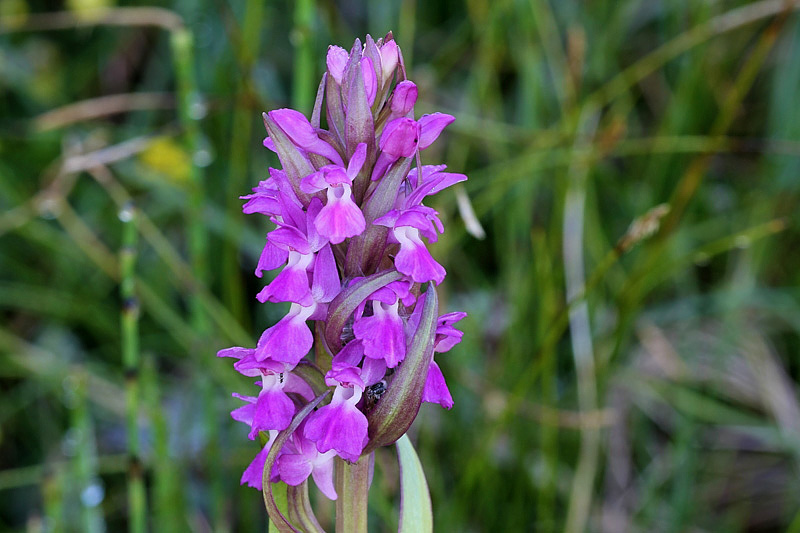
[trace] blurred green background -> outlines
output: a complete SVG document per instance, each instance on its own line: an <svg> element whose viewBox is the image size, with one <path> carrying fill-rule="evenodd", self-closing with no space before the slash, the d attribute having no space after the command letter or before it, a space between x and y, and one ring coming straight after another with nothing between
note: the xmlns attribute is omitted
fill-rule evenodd
<svg viewBox="0 0 800 533"><path fill-rule="evenodd" d="M435 198L448 229L431 251L450 273L440 290L446 311L466 310L464 343L439 359L456 403L451 412L425 405L411 432L430 483L437 531L522 531L800 531L800 270L800 21L797 1L637 0L297 1L175 0L155 8L103 0L69 0L65 3L0 1L0 531L121 531L129 525L127 476L137 479L131 504L145 503L151 531L265 531L261 494L237 483L257 447L227 413L239 403L229 395L250 385L214 352L234 344L248 346L284 313L283 305L259 305L254 297L264 282L252 276L267 228L265 218L241 215L239 199L278 162L262 145L261 111L292 105L309 115L328 44L350 47L354 38L393 31L421 93L416 112L448 111L458 119L422 159L469 175L468 183ZM393 531L397 521L397 463L391 448L379 452L370 505L371 530ZM332 506L319 501L319 519L329 526Z"/></svg>

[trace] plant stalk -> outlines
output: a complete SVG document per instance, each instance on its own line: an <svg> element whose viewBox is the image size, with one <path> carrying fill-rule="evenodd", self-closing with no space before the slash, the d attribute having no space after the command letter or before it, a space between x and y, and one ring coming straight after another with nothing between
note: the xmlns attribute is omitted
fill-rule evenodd
<svg viewBox="0 0 800 533"><path fill-rule="evenodd" d="M137 255L138 237L136 210L133 204L129 203L119 211L119 218L123 223L122 246L119 254L121 310L121 327L122 357L125 379L126 413L126 426L129 468L128 477L128 497L129 531L138 533L146 531L146 519L147 515L146 494L140 455L138 420L140 407L140 358L138 325L139 321L139 304L136 296L135 269Z"/></svg>
<svg viewBox="0 0 800 533"><path fill-rule="evenodd" d="M369 472L370 456L364 456L356 463L349 463L337 457L335 461L335 486L338 497L336 501L336 533L367 533L367 507L369 483Z"/></svg>

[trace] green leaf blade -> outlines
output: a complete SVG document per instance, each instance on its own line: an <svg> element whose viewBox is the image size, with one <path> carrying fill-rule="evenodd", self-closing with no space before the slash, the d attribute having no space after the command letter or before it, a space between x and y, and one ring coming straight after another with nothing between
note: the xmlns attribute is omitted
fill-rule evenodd
<svg viewBox="0 0 800 533"><path fill-rule="evenodd" d="M433 525L432 508L428 486L422 466L412 444L407 435L403 435L396 443L400 468L401 488L401 498L400 517L398 529L398 533L427 533L433 531Z"/></svg>

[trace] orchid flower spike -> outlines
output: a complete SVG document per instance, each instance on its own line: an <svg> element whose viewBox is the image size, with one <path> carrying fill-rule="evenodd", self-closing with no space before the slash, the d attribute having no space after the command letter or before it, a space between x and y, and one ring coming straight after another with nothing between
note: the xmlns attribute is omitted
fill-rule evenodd
<svg viewBox="0 0 800 533"><path fill-rule="evenodd" d="M349 51L336 45L328 48L326 67L311 120L301 110L277 109L262 115L268 135L263 144L277 154L283 168L274 170L245 196L244 213L264 216L272 224L254 273L261 279L265 272L280 269L256 296L260 303L287 305L287 315L265 329L254 346L222 349L217 355L234 359L234 368L256 388L234 396L245 403L232 410L231 417L247 426L246 436L261 443L240 482L267 491L278 480L297 488L311 478L324 496L331 499L347 498L333 485L335 463L360 464L377 447L393 443L407 431L424 401L451 408L455 403L434 355L450 351L464 335L454 326L466 313L439 314L437 286L442 284L447 272L427 247L445 230L437 212L422 202L467 176L444 172L444 165L422 165L423 153L455 118L442 113L415 116L419 88L407 78L402 52L390 33L384 39L357 41Z"/></svg>

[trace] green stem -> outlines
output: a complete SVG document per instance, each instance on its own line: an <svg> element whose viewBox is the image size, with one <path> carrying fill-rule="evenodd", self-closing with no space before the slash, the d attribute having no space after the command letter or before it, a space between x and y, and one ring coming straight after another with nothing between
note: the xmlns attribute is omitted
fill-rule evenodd
<svg viewBox="0 0 800 533"><path fill-rule="evenodd" d="M85 369L81 368L70 377L74 387L74 391L72 415L72 428L77 436L75 447L74 477L70 485L78 489L81 502L81 530L90 533L98 533L106 530L98 499L97 453L92 421L88 401L88 374Z"/></svg>
<svg viewBox="0 0 800 533"><path fill-rule="evenodd" d="M125 379L127 442L129 458L128 495L129 531L138 533L146 531L147 504L140 454L138 421L140 405L140 385L139 381L140 363L139 336L138 326L139 318L139 304L136 297L135 278L135 267L137 254L138 234L135 207L130 203L120 211L119 217L123 224L122 246L119 254L120 280L120 294L122 302L121 321L122 360L124 369Z"/></svg>
<svg viewBox="0 0 800 533"><path fill-rule="evenodd" d="M364 456L356 463L351 464L337 457L335 460L336 490L338 497L336 501L336 532L341 533L367 533L367 507L369 483L369 456Z"/></svg>

